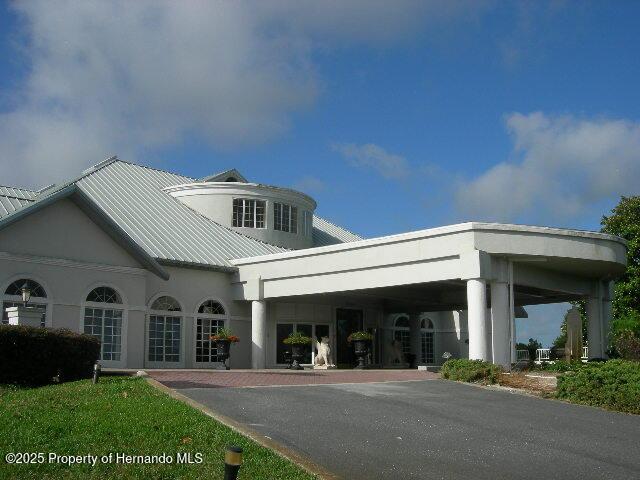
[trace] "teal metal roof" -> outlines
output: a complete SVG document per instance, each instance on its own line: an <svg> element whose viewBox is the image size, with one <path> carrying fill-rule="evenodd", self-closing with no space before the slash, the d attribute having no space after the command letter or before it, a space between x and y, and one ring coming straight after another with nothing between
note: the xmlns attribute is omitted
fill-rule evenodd
<svg viewBox="0 0 640 480"><path fill-rule="evenodd" d="M179 264L234 269L228 259L241 258L283 252L287 249L259 241L236 232L205 217L186 206L161 189L174 185L194 182L196 179L122 161L114 157L106 160L83 172L81 176L62 185L49 187L39 192L0 186L0 219L13 215L29 204L42 202L64 189L73 185L151 257L168 264ZM319 217L314 217L313 238L315 247L357 240L361 238Z"/></svg>

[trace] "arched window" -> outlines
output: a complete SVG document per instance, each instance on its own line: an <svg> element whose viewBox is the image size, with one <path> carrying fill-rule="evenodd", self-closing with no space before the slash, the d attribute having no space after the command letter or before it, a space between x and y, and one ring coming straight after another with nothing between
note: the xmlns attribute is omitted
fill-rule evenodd
<svg viewBox="0 0 640 480"><path fill-rule="evenodd" d="M101 353L100 360L110 362L117 362L121 361L123 319L122 299L119 293L115 289L105 286L100 286L90 291L86 298L86 302L91 302L91 305L85 306L84 315L84 333L92 335L101 340Z"/></svg>
<svg viewBox="0 0 640 480"><path fill-rule="evenodd" d="M1 323L5 324L8 323L8 316L6 309L12 307L17 307L23 305L21 288L25 285L31 290L31 297L28 306L42 311L41 324L44 328L46 324L47 296L45 289L39 283L34 280L26 278L21 278L11 283L6 289L2 298L2 319Z"/></svg>
<svg viewBox="0 0 640 480"><path fill-rule="evenodd" d="M182 310L177 300L169 296L160 296L151 305L150 310L155 312L149 315L148 334L148 362L173 363L180 362L181 352L181 331L182 317L175 314Z"/></svg>
<svg viewBox="0 0 640 480"><path fill-rule="evenodd" d="M428 364L432 364L435 362L434 339L434 324L432 320L428 318L423 318L421 322L421 341L422 347L421 351L422 353L421 357L422 363Z"/></svg>
<svg viewBox="0 0 640 480"><path fill-rule="evenodd" d="M151 310L165 311L172 312L180 312L181 310L180 304L173 297L167 296L161 296L155 300L151 306Z"/></svg>
<svg viewBox="0 0 640 480"><path fill-rule="evenodd" d="M219 316L226 314L224 307L219 302L212 300L207 300L200 305L196 319L195 358L196 363L204 366L207 364L223 361L218 356L216 344L209 337L217 333L219 329L224 328L225 324L225 320Z"/></svg>
<svg viewBox="0 0 640 480"><path fill-rule="evenodd" d="M225 313L224 307L220 303L213 300L207 300L201 304L198 310L198 313L211 314L220 315L224 315Z"/></svg>
<svg viewBox="0 0 640 480"><path fill-rule="evenodd" d="M432 330L434 329L434 325L432 320L428 318L423 318L421 321L421 329L425 329Z"/></svg>
<svg viewBox="0 0 640 480"><path fill-rule="evenodd" d="M400 316L395 320L395 324L394 324L396 328L409 328L409 318L405 316Z"/></svg>
<svg viewBox="0 0 640 480"><path fill-rule="evenodd" d="M19 279L10 284L7 288L5 292L6 295L21 296L22 294L22 288L26 285L30 289L32 297L46 298L47 295L43 287L37 282L33 280L29 279Z"/></svg>
<svg viewBox="0 0 640 480"><path fill-rule="evenodd" d="M115 289L106 286L102 286L94 289L87 295L86 301L90 302L99 303L118 304L122 304L122 300L120 296Z"/></svg>

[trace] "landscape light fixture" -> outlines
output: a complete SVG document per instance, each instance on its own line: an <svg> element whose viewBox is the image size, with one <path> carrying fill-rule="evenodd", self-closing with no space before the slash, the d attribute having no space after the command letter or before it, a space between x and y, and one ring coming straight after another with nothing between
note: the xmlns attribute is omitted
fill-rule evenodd
<svg viewBox="0 0 640 480"><path fill-rule="evenodd" d="M21 292L23 304L24 307L27 307L27 303L29 302L31 295L31 290L29 287L28 282L25 282L21 288L20 290Z"/></svg>
<svg viewBox="0 0 640 480"><path fill-rule="evenodd" d="M235 446L230 446L226 448L225 457L225 463L224 480L236 480L237 478L238 472L242 463L242 457L243 449L239 447Z"/></svg>

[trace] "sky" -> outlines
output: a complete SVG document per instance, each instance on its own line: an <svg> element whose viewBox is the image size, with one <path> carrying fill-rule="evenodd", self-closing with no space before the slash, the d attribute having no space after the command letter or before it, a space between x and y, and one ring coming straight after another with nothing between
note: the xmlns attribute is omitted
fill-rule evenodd
<svg viewBox="0 0 640 480"><path fill-rule="evenodd" d="M640 1L425 1L399 0L206 2L120 1L61 1L2 2L0 13L0 184L38 188L70 177L110 156L198 177L235 167L252 181L296 188L313 196L318 202L317 213L367 238L471 220L507 222L598 230L601 216L611 210L621 195L637 194L640 183L640 28ZM529 307L530 319L518 320L518 339L538 338L548 345L556 335L566 306Z"/></svg>

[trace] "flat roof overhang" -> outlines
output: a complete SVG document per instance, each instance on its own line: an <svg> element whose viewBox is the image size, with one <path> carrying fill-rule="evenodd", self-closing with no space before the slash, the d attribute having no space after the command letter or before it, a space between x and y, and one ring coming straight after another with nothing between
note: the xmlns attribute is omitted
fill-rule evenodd
<svg viewBox="0 0 640 480"><path fill-rule="evenodd" d="M404 292L417 291L426 296L436 287L440 291L447 282L452 292L470 278L505 281L505 259L513 266L513 282L516 287L516 303L520 292L520 304L547 303L589 295L595 280L612 279L623 273L626 267L626 242L621 238L596 232L516 225L472 222L329 246L255 257L230 260L238 269L234 283L236 298L242 300L281 298L310 295L350 293L389 295L400 287ZM441 305L459 305L459 301L449 303L437 302Z"/></svg>

